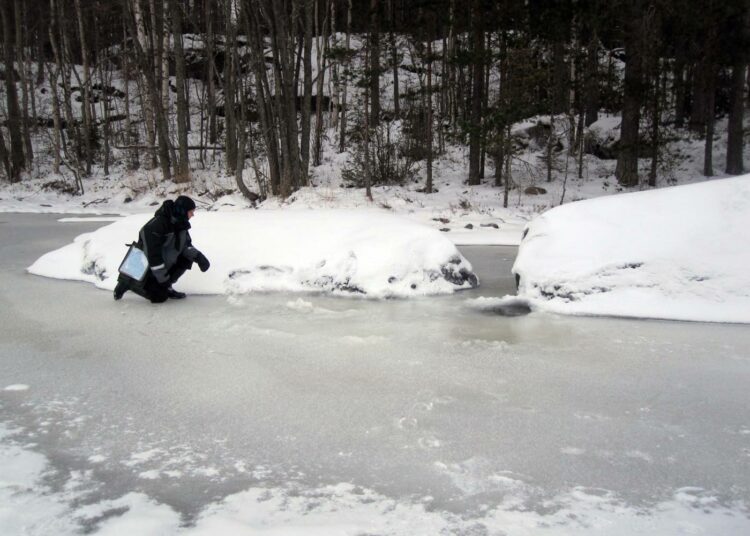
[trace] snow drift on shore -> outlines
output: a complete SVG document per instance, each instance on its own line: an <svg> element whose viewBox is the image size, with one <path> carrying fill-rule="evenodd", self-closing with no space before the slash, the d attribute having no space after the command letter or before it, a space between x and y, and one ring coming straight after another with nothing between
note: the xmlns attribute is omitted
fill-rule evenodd
<svg viewBox="0 0 750 536"><path fill-rule="evenodd" d="M642 317L698 321L750 323L750 174L739 177L578 202L554 208L533 220L528 227L512 271L520 278L519 296L530 300L535 307L559 313Z"/></svg>
<svg viewBox="0 0 750 536"><path fill-rule="evenodd" d="M216 294L261 291L315 291L362 295L378 298L443 294L477 285L477 280L470 265L453 244L438 231L380 211L317 210L313 211L262 211L227 213L199 213L194 219L191 233L194 245L210 259L212 266L206 274L193 268L175 286L189 293ZM87 281L107 290L115 287L118 267L126 251L125 244L136 240L140 227L152 216L141 214L128 217L93 232L78 236L73 243L44 255L28 268L30 273L56 278Z"/></svg>

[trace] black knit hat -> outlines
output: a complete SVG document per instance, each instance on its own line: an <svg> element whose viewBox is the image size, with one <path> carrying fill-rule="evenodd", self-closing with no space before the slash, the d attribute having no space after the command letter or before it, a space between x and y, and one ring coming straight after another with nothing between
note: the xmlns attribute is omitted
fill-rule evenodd
<svg viewBox="0 0 750 536"><path fill-rule="evenodd" d="M175 200L173 213L176 218L181 219L187 219L187 215L189 211L194 210L196 206L195 202L188 196L181 195Z"/></svg>

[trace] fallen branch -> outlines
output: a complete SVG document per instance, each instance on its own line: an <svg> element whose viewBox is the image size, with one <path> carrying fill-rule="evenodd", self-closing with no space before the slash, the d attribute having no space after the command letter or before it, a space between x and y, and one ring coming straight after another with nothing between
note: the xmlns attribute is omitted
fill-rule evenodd
<svg viewBox="0 0 750 536"><path fill-rule="evenodd" d="M124 150L130 150L134 149L143 150L155 150L159 147L150 145L131 145L123 146L115 145L114 148ZM210 146L192 145L188 146L188 150L215 150L224 151L226 148L219 146Z"/></svg>

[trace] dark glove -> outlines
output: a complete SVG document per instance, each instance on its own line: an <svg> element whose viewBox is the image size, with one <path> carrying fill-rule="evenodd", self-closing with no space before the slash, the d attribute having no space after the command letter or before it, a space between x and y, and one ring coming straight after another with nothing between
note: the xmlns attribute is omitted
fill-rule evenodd
<svg viewBox="0 0 750 536"><path fill-rule="evenodd" d="M208 259L201 253L199 252L196 258L196 262L202 272L206 272L209 268L210 267L210 263Z"/></svg>
<svg viewBox="0 0 750 536"><path fill-rule="evenodd" d="M169 286L170 284L169 275L165 267L162 264L162 267L156 268L151 267L151 271L154 276L159 284L163 286Z"/></svg>

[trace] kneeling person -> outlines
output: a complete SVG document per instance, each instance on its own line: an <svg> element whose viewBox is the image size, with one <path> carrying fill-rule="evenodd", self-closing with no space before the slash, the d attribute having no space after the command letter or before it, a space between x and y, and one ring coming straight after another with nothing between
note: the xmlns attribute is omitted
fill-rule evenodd
<svg viewBox="0 0 750 536"><path fill-rule="evenodd" d="M193 200L186 196L180 196L175 200L166 200L157 211L152 219L141 228L137 245L146 255L150 269L142 281L137 281L123 274L119 276L117 285L114 291L114 299L119 300L128 289L155 303L161 303L169 298L176 299L185 298L185 294L176 290L171 286L196 262L203 273L209 269L210 264L207 258L193 246L189 232L191 227L189 220L193 217L196 206Z"/></svg>

